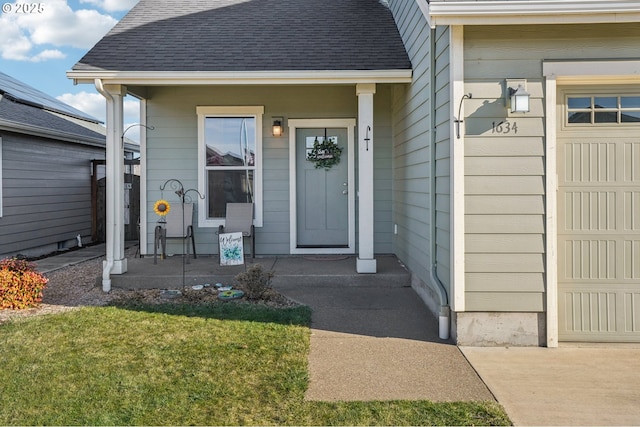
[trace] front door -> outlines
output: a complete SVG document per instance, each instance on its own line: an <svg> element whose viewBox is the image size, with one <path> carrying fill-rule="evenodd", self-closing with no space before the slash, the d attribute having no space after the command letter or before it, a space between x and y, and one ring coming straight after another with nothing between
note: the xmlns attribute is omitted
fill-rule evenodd
<svg viewBox="0 0 640 427"><path fill-rule="evenodd" d="M292 253L353 253L353 188L353 165L351 129L331 123L323 123L334 126L320 127L298 127L292 130L295 140L295 191L293 195L295 202L291 204L294 210L292 241Z"/></svg>

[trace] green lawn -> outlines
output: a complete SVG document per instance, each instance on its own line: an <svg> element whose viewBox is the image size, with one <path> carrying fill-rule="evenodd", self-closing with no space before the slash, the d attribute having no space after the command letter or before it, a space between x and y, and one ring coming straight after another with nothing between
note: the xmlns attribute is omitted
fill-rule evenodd
<svg viewBox="0 0 640 427"><path fill-rule="evenodd" d="M434 403L426 401L362 402L323 403L303 401L307 382L307 361L310 333L309 327L310 311L304 307L280 310L234 303L203 306L90 307L62 314L32 317L0 325L0 425L372 425L509 425L509 420L499 405L488 403Z"/></svg>

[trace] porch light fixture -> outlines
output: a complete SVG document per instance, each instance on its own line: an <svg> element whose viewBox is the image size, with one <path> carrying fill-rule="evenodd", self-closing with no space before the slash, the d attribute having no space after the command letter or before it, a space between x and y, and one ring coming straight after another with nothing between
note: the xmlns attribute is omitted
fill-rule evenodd
<svg viewBox="0 0 640 427"><path fill-rule="evenodd" d="M283 119L280 117L274 117L273 120L272 131L272 135L275 137L281 137L283 133Z"/></svg>
<svg viewBox="0 0 640 427"><path fill-rule="evenodd" d="M508 88L510 103L511 113L525 113L530 111L530 95L525 89L522 84L518 84L517 88L515 89L511 87Z"/></svg>

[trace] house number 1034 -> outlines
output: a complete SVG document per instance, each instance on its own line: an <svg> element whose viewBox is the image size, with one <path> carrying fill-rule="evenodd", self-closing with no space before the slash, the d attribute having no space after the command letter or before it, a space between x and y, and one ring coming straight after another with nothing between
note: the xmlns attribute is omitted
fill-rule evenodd
<svg viewBox="0 0 640 427"><path fill-rule="evenodd" d="M492 124L492 133L504 134L515 133L517 134L518 130L517 122L502 121L496 123L495 120Z"/></svg>

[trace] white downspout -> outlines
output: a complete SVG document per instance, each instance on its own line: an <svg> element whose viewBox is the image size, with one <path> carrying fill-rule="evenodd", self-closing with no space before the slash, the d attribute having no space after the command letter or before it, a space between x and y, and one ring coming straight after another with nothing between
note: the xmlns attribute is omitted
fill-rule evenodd
<svg viewBox="0 0 640 427"><path fill-rule="evenodd" d="M115 241L115 227L107 225L106 246L107 246L106 255L106 260L103 264L102 284L104 292L109 292L111 289L111 281L110 274L114 264L114 255L113 250L110 250ZM109 117L114 99L104 88L102 80L96 78L94 82L97 90L106 100L107 104L107 129L110 124L109 121ZM108 235L110 230L112 235ZM107 142L108 144L108 137Z"/></svg>
<svg viewBox="0 0 640 427"><path fill-rule="evenodd" d="M430 126L432 130L430 133L431 138L430 145L431 150L430 161L431 170L430 173L430 213L431 217L430 236L430 256L431 262L430 275L431 287L436 290L438 295L440 304L439 321L439 338L444 340L449 339L450 331L450 312L449 299L446 290L437 273L436 248L436 167L436 128L435 113L434 109L430 108L431 121ZM431 88L430 101L431 107L436 96L435 79L435 30L431 28L430 33L431 76L430 81Z"/></svg>

